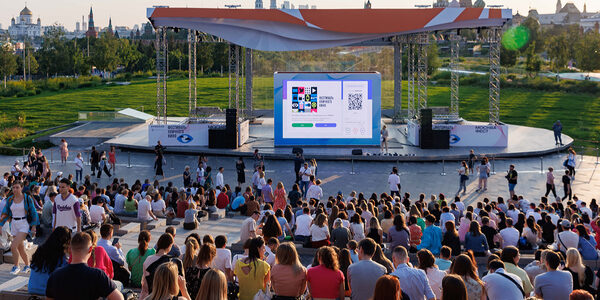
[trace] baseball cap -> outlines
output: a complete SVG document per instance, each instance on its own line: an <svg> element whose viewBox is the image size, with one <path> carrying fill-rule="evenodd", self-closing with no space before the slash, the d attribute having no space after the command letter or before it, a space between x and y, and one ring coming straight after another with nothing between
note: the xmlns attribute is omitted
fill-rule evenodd
<svg viewBox="0 0 600 300"><path fill-rule="evenodd" d="M567 220L562 220L560 223L560 225L564 228L570 228L571 226L571 222Z"/></svg>

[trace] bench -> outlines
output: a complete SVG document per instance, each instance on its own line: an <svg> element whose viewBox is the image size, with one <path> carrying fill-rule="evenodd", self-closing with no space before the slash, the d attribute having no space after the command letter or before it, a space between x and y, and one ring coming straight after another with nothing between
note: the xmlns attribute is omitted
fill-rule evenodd
<svg viewBox="0 0 600 300"><path fill-rule="evenodd" d="M27 292L26 287L30 278L23 276L15 276L15 277L1 284L0 285L0 300L17 299L31 299L32 295ZM46 297L40 296L39 300Z"/></svg>
<svg viewBox="0 0 600 300"><path fill-rule="evenodd" d="M0 294L0 300L38 300L36 299L42 300L47 298L45 296L29 294L27 291L1 291Z"/></svg>
<svg viewBox="0 0 600 300"><path fill-rule="evenodd" d="M132 222L122 226L119 227L121 228L114 230L114 235L117 236L121 236L125 235L129 233L135 232L139 232L140 228L140 223Z"/></svg>
<svg viewBox="0 0 600 300"><path fill-rule="evenodd" d="M3 259L3 263L12 264L13 262L13 256L12 251L8 251L10 252L5 252L2 257ZM34 254L38 246L34 244L33 243L32 247L28 248L25 249L27 255L30 260L31 260L32 255Z"/></svg>
<svg viewBox="0 0 600 300"><path fill-rule="evenodd" d="M216 220L225 218L226 212L226 210L224 209L217 209L217 211L212 213L209 213L209 220Z"/></svg>

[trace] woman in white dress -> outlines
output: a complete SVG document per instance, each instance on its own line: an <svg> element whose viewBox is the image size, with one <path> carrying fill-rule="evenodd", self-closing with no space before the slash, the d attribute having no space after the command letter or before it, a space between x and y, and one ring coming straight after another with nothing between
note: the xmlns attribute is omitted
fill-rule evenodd
<svg viewBox="0 0 600 300"><path fill-rule="evenodd" d="M447 272L441 271L435 263L435 258L431 252L426 249L422 249L417 252L418 264L419 262L418 268L424 270L429 281L430 286L437 299L441 299L442 291L442 281Z"/></svg>
<svg viewBox="0 0 600 300"><path fill-rule="evenodd" d="M0 227L4 225L6 221L10 221L11 234L14 238L11 245L11 251L13 254L13 267L10 274L17 275L21 270L19 267L19 256L23 259L25 265L22 271L25 273L30 273L29 259L25 250L24 241L31 230L32 235L35 236L36 231L36 227L39 223L38 215L36 211L32 198L22 193L23 185L22 181L15 181L12 185L12 191L13 195L8 198L0 216Z"/></svg>

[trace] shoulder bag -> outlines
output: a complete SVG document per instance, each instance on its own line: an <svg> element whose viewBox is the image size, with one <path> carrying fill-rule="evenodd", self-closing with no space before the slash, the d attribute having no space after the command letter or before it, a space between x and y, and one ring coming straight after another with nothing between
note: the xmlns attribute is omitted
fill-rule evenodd
<svg viewBox="0 0 600 300"><path fill-rule="evenodd" d="M502 273L496 272L496 274L500 275L508 279L517 286L520 291L522 294L525 299L526 294L520 284L515 281L514 279L507 275Z"/></svg>

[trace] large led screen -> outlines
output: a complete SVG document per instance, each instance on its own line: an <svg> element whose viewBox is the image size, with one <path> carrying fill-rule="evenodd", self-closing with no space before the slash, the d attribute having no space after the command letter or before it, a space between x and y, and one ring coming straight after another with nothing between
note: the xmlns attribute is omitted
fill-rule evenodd
<svg viewBox="0 0 600 300"><path fill-rule="evenodd" d="M285 73L279 72L274 74L274 142L276 146L329 145L380 145L381 98L381 77L379 73Z"/></svg>

